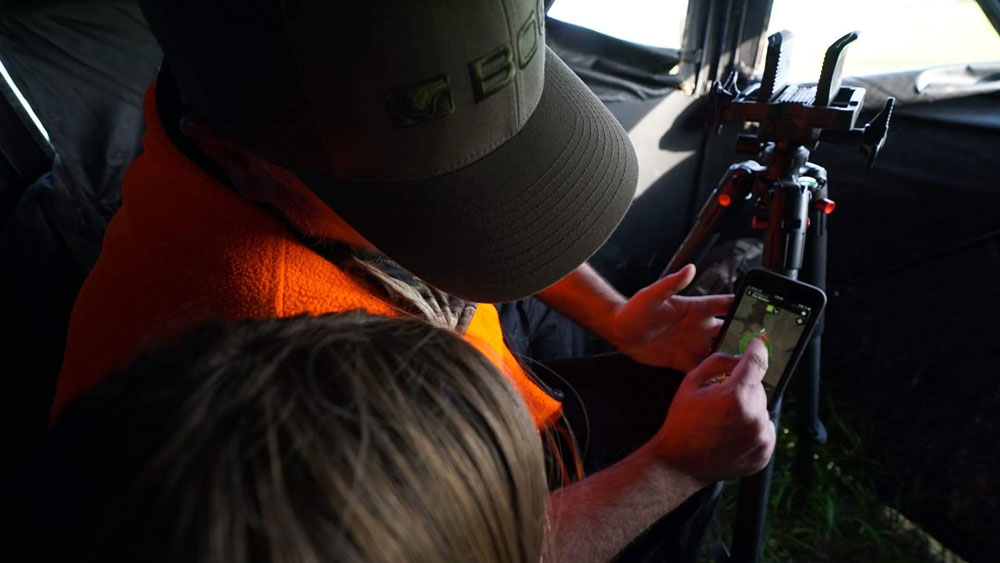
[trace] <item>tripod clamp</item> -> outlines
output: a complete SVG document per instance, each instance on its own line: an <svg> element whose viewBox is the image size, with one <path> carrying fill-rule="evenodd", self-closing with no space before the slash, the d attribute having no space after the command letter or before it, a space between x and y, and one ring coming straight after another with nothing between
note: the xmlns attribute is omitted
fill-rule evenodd
<svg viewBox="0 0 1000 563"><path fill-rule="evenodd" d="M731 73L723 83L716 83L711 92L714 109L714 124L718 134L723 123L730 121L756 122L760 124L756 136L740 135L737 139L737 152L756 155L764 142L802 146L811 151L815 149L819 141L858 146L866 158L866 164L870 169L885 141L895 100L891 97L887 99L883 108L870 122L861 127L854 127L863 106L864 88L843 86L841 76L846 47L860 36L857 32L848 33L833 43L826 52L819 82L815 85L792 85L787 83L788 56L794 36L788 31L780 31L768 37L768 47L763 81L740 91L737 87L736 72Z"/></svg>
<svg viewBox="0 0 1000 563"><path fill-rule="evenodd" d="M762 164L754 160L743 161L730 166L699 212L695 226L689 233L664 270L664 275L677 271L686 264L699 262L748 201L754 201L757 208L752 220L752 228L764 231L764 267L794 278L802 267L806 235L823 236L826 232L826 217L835 209L835 202L827 198L827 174L824 168L807 161L809 154L803 147L782 147L770 142L761 150Z"/></svg>

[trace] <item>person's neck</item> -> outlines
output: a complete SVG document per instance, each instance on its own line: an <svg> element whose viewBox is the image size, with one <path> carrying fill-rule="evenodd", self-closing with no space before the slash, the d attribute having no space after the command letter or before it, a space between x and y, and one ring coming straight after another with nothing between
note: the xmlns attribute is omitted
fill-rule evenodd
<svg viewBox="0 0 1000 563"><path fill-rule="evenodd" d="M214 130L206 121L187 114L168 66L165 62L157 80L156 91L157 112L166 133L175 146L206 173L229 186L244 198L268 208L286 222L298 236L309 239L308 243L335 241L353 246L367 252L375 252L374 247L321 200L292 172L270 162Z"/></svg>
<svg viewBox="0 0 1000 563"><path fill-rule="evenodd" d="M328 206L293 173L254 154L234 142L215 136L203 136L194 140L226 174L230 186L244 198L267 207L279 215L300 235L316 241L337 241L366 250L373 250L374 247Z"/></svg>

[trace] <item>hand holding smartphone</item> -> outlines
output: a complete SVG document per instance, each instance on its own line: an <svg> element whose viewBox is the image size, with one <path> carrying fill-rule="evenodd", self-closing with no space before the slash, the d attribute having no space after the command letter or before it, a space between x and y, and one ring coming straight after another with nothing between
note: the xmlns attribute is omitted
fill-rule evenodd
<svg viewBox="0 0 1000 563"><path fill-rule="evenodd" d="M769 366L763 380L768 399L768 409L772 407L776 397L781 397L826 303L826 295L818 288L766 270L757 269L746 273L717 341L716 351L733 355L742 354L751 340L758 337L768 350Z"/></svg>

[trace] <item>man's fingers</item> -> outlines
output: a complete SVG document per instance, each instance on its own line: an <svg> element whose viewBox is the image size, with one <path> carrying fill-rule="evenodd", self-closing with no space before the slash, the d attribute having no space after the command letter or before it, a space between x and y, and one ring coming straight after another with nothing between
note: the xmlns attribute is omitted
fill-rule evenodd
<svg viewBox="0 0 1000 563"><path fill-rule="evenodd" d="M702 303L707 315L716 316L723 316L728 314L734 300L735 296L731 294L726 295L716 295L696 298Z"/></svg>
<svg viewBox="0 0 1000 563"><path fill-rule="evenodd" d="M760 383L765 376L768 366L768 354L767 349L763 342L758 338L754 338L750 342L732 373L733 378L739 383L755 385Z"/></svg>
<svg viewBox="0 0 1000 563"><path fill-rule="evenodd" d="M738 364L740 360L739 358L720 353L716 353L708 357L689 373L687 377L696 383L700 384L714 377L731 374Z"/></svg>
<svg viewBox="0 0 1000 563"><path fill-rule="evenodd" d="M694 265L689 264L677 272L664 277L647 287L644 291L644 299L659 301L665 300L687 287L695 277L696 270Z"/></svg>
<svg viewBox="0 0 1000 563"><path fill-rule="evenodd" d="M712 317L707 320L702 321L699 327L703 334L709 335L707 342L710 349L714 343L714 339L718 335L719 331L724 324L723 320Z"/></svg>

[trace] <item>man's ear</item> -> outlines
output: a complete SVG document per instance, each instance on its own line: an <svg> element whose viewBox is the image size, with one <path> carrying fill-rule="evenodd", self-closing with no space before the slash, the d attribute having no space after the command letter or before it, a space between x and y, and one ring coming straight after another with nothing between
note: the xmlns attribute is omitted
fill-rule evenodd
<svg viewBox="0 0 1000 563"><path fill-rule="evenodd" d="M204 120L194 115L185 115L180 122L180 131L213 162L223 171L234 190L245 199L266 205L280 214L299 230L301 234L322 239L333 239L369 249L374 247L341 218L301 181L296 174L259 156L246 147L219 132Z"/></svg>

